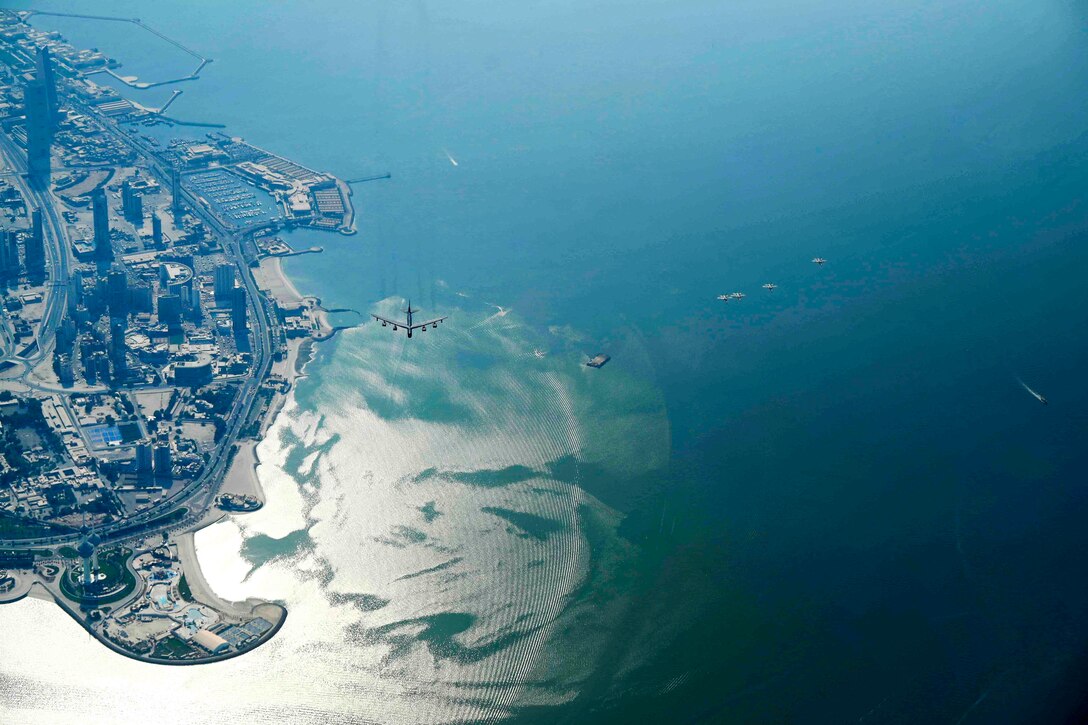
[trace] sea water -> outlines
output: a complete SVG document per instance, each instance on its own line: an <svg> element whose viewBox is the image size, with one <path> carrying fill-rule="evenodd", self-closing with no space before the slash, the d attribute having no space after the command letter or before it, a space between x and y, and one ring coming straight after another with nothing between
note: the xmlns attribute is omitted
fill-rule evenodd
<svg viewBox="0 0 1088 725"><path fill-rule="evenodd" d="M57 608L37 601L1 608L0 713L16 722L219 722L689 721L750 722L1021 722L1066 705L1086 642L1083 526L1085 262L1086 59L1082 12L1064 3L928 1L546 3L142 3L96 2L95 13L140 19L214 60L169 109L174 118L213 123L307 166L349 177L391 172L393 178L355 186L358 236L295 232L289 242L326 250L284 263L295 286L330 305L395 316L407 302L449 322L409 340L371 323L323 343L259 451L267 507L198 533L199 558L212 587L224 597L281 599L291 614L277 638L248 656L200 668L163 668L123 660L94 642ZM129 24L39 16L33 23L118 57L125 73L150 81L185 75L196 61ZM162 89L125 94L152 107L170 96ZM1052 401L1045 409L1018 387L1018 375ZM599 351L613 357L600 371L581 364ZM722 304L715 296L736 290L748 296Z"/></svg>

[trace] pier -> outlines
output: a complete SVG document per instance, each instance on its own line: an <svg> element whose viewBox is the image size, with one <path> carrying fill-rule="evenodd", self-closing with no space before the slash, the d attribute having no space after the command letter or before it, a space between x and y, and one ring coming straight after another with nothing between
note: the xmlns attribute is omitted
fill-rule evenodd
<svg viewBox="0 0 1088 725"><path fill-rule="evenodd" d="M130 23L141 28L171 45L197 60L198 65L190 74L174 79L149 82L143 82L119 75L109 68L103 71L131 88L142 90L180 82L195 80L199 78L199 74L212 59L205 57L196 51L145 23L140 18L127 18L123 17L36 10L31 10L26 12L24 19L28 21L32 17L36 15L101 21Z"/></svg>
<svg viewBox="0 0 1088 725"><path fill-rule="evenodd" d="M390 179L391 177L391 173L387 172L384 174L349 178L345 180L345 183L349 185L359 184L372 181Z"/></svg>

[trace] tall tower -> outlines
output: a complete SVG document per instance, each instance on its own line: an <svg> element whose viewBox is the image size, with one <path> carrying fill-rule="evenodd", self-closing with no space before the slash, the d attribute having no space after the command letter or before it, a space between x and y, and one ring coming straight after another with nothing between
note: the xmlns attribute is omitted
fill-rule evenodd
<svg viewBox="0 0 1088 725"><path fill-rule="evenodd" d="M220 264L215 268L214 291L216 305L223 306L231 303L233 299L233 292L235 281L235 270L234 265L227 263Z"/></svg>
<svg viewBox="0 0 1088 725"><path fill-rule="evenodd" d="M127 316L129 291L128 286L128 277L123 269L115 267L107 274L107 304L111 318L123 318Z"/></svg>
<svg viewBox="0 0 1088 725"><path fill-rule="evenodd" d="M45 272L45 255L43 221L41 209L34 209L32 213L31 233L25 244L25 262L28 275L33 283L39 283L44 280Z"/></svg>
<svg viewBox="0 0 1088 725"><path fill-rule="evenodd" d="M162 225L161 219L157 211L152 213L152 235L153 245L157 248L162 248L163 244Z"/></svg>
<svg viewBox="0 0 1088 725"><path fill-rule="evenodd" d="M137 476L141 479L146 479L151 477L153 470L153 458L152 445L148 442L144 441L137 444L135 454L135 465Z"/></svg>
<svg viewBox="0 0 1088 725"><path fill-rule="evenodd" d="M241 338L247 333L247 295L245 286L233 287L232 310L231 310L233 330L236 338Z"/></svg>
<svg viewBox="0 0 1088 725"><path fill-rule="evenodd" d="M100 262L111 262L114 256L110 239L109 212L104 187L98 187L92 194L93 224L96 260Z"/></svg>
<svg viewBox="0 0 1088 725"><path fill-rule="evenodd" d="M126 179L122 184L122 189L121 187L123 212L126 219L137 226L142 225L143 219L143 211L142 196L135 191L131 184L130 180Z"/></svg>
<svg viewBox="0 0 1088 725"><path fill-rule="evenodd" d="M175 227L181 227L182 207L181 174L179 168L175 166L172 170L171 175L172 214L173 215Z"/></svg>
<svg viewBox="0 0 1088 725"><path fill-rule="evenodd" d="M0 282L7 283L9 277L11 277L11 256L10 252L11 246L8 242L8 238L13 234L11 230L4 229L0 231Z"/></svg>
<svg viewBox="0 0 1088 725"><path fill-rule="evenodd" d="M126 326L124 319L111 319L110 330L110 359L113 369L113 376L116 381L122 379L127 369L127 345L125 340Z"/></svg>
<svg viewBox="0 0 1088 725"><path fill-rule="evenodd" d="M83 301L83 278L81 270L74 270L69 279L69 287L67 301L67 306L69 314L74 316L78 307Z"/></svg>
<svg viewBox="0 0 1088 725"><path fill-rule="evenodd" d="M36 80L42 87L45 99L50 131L55 130L59 123L60 118L55 76L50 51L46 46L38 47L36 58Z"/></svg>
<svg viewBox="0 0 1088 725"><path fill-rule="evenodd" d="M12 246L11 241L14 237L14 233L10 230L0 230L0 285L5 285L8 281L17 276L18 270L18 259L17 255L12 255Z"/></svg>
<svg viewBox="0 0 1088 725"><path fill-rule="evenodd" d="M157 300L157 315L159 323L165 323L172 329L178 327L181 320L182 300L178 295L172 294L160 294Z"/></svg>
<svg viewBox="0 0 1088 725"><path fill-rule="evenodd" d="M28 169L31 181L40 184L48 182L50 176L51 158L51 147L53 139L53 117L49 109L46 90L38 79L28 81L24 88L24 99L27 139L27 151Z"/></svg>
<svg viewBox="0 0 1088 725"><path fill-rule="evenodd" d="M172 478L172 454L170 446L167 441L161 441L155 444L153 451L154 474L156 479L168 479Z"/></svg>

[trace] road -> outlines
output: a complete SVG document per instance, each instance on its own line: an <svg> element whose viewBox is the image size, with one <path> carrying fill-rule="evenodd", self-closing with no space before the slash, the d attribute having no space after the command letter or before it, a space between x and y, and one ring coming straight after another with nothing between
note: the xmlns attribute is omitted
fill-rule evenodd
<svg viewBox="0 0 1088 725"><path fill-rule="evenodd" d="M49 274L44 310L37 332L37 348L34 354L24 358L16 354L14 347L6 351L4 359L27 364L24 376L52 352L55 336L63 315L67 297L70 268L70 248L66 225L57 213L56 200L46 186L31 182L21 175L16 175L10 180L20 188L26 200L43 211L43 227ZM26 172L26 159L8 135L0 133L0 154L9 168L21 172Z"/></svg>

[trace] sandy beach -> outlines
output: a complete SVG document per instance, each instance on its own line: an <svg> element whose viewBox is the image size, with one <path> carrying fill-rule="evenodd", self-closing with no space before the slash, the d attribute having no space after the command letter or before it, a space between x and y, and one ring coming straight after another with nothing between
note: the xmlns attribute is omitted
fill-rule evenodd
<svg viewBox="0 0 1088 725"><path fill-rule="evenodd" d="M279 305L287 307L303 304L304 298L283 271L281 259L277 257L266 257L260 261L260 266L252 270L254 279L258 286L266 291Z"/></svg>
<svg viewBox="0 0 1088 725"><path fill-rule="evenodd" d="M212 590L203 575L197 555L193 532L188 532L175 538L179 560L183 566L185 577L194 598L198 601L211 605L220 610L242 617L256 615L264 617L274 625L278 625L286 615L286 611L282 606L255 599L248 599L243 602L231 602L223 599Z"/></svg>

